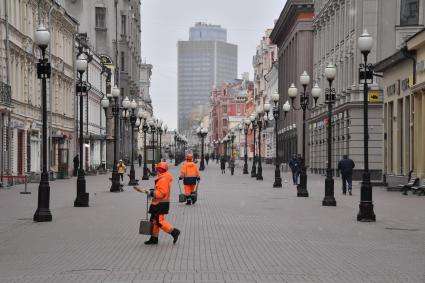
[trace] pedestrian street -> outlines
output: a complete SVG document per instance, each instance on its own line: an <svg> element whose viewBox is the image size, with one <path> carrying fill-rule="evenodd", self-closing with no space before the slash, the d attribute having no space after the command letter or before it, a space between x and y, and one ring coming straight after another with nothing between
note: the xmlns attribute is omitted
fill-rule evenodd
<svg viewBox="0 0 425 283"><path fill-rule="evenodd" d="M336 207L322 207L325 176L309 174L308 187L310 198L298 198L289 173L282 172L283 188L272 188L274 170L271 165L263 165L263 182L242 174L241 161L236 167L234 177L227 171L222 175L218 164L211 160L201 175L198 202L191 206L178 202L178 174L180 168L168 163L174 180L171 192L171 208L166 220L182 231L178 241L174 246L170 236L161 231L158 245L148 246L142 244L148 237L138 234L139 222L146 215L146 196L124 185L124 192L111 193L107 175L87 176L87 191L90 195L90 207L73 207L76 191L75 178L51 182L50 208L53 216L52 222L34 222L32 217L37 204L37 183L27 185L30 195L22 195L23 186L0 190L0 282L384 282L425 282L425 213L424 198L413 195L404 196L398 192L390 192L378 187L373 189L377 222L363 223L356 220L359 202L359 182L353 181L353 196L342 195L340 179L335 179ZM152 188L153 178L148 181L139 181L141 187ZM141 180L142 170L136 167L136 177ZM126 174L125 185L130 180Z"/></svg>

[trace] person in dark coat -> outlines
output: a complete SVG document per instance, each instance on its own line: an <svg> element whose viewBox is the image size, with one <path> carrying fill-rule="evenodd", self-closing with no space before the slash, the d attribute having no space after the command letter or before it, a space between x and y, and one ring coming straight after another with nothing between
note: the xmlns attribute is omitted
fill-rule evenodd
<svg viewBox="0 0 425 283"><path fill-rule="evenodd" d="M205 155L205 159L207 166L208 164L210 157L208 153Z"/></svg>
<svg viewBox="0 0 425 283"><path fill-rule="evenodd" d="M352 195L352 180L353 168L355 167L355 163L350 158L349 160L348 155L343 155L343 159L339 161L338 166L338 170L340 171L342 180L342 189L344 196L346 193L347 187L348 185L348 189L349 195Z"/></svg>
<svg viewBox="0 0 425 283"><path fill-rule="evenodd" d="M226 160L226 159L223 155L220 160L220 165L222 174L225 174Z"/></svg>
<svg viewBox="0 0 425 283"><path fill-rule="evenodd" d="M142 165L142 155L140 154L138 155L138 159L139 167L143 166Z"/></svg>
<svg viewBox="0 0 425 283"><path fill-rule="evenodd" d="M294 154L289 162L289 166L291 170L292 174L293 182L294 185L297 185L298 183L298 178L300 170L300 165L299 160L295 154Z"/></svg>
<svg viewBox="0 0 425 283"><path fill-rule="evenodd" d="M229 167L231 171L231 175L234 175L235 162L233 158L232 157L229 161Z"/></svg>
<svg viewBox="0 0 425 283"><path fill-rule="evenodd" d="M79 155L77 154L73 159L73 165L74 167L73 176L77 176L79 165Z"/></svg>

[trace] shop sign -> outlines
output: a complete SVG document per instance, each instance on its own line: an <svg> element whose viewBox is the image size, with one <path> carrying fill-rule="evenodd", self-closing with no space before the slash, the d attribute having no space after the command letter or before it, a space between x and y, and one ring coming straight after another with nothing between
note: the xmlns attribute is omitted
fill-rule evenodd
<svg viewBox="0 0 425 283"><path fill-rule="evenodd" d="M368 101L371 102L381 102L383 101L381 92L379 91L369 91L368 94Z"/></svg>

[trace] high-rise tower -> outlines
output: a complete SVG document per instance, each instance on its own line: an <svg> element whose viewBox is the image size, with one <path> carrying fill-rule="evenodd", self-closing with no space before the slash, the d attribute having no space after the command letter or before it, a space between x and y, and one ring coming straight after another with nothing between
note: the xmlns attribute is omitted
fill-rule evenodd
<svg viewBox="0 0 425 283"><path fill-rule="evenodd" d="M224 82L231 81L237 77L237 46L233 44L227 43L227 30L218 25L213 25L202 23L196 23L195 26L190 28L190 35L188 41L178 41L178 131L187 133L191 130L192 126L199 122L199 115L205 115L209 106L210 91L214 85L220 85Z"/></svg>

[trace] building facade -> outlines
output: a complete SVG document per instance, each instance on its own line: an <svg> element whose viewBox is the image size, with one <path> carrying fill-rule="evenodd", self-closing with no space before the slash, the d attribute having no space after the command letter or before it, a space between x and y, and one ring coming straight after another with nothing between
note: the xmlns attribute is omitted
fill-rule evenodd
<svg viewBox="0 0 425 283"><path fill-rule="evenodd" d="M215 141L221 142L231 129L235 130L236 136L237 134L238 125L246 118L246 102L248 93L253 91L253 86L252 82L241 80L234 80L233 82L224 84L219 88L213 88L211 92L211 109L209 123L210 121L209 130L209 141L211 144ZM237 150L235 154L240 156L240 146L236 146ZM235 142L239 143L239 138L237 135ZM224 150L223 145L221 145L220 152Z"/></svg>
<svg viewBox="0 0 425 283"><path fill-rule="evenodd" d="M140 1L134 0L104 0L94 1L72 0L61 0L61 2L70 14L74 16L80 23L79 32L86 33L88 38L92 45L95 53L102 57L107 58L111 64L107 65L112 69L113 77L111 83L112 86L116 84L120 90L120 106L122 100L127 96L130 100L134 99L140 103L138 105L146 103L143 99L140 84L140 70L142 69L141 46L141 30L140 11L141 5ZM119 158L129 158L131 153L131 134L130 127L126 125L124 120L120 118L118 133L118 146ZM112 167L113 157L113 141L114 125L111 113L108 113L107 126L108 131L107 154L107 165ZM108 88L106 93L109 94Z"/></svg>
<svg viewBox="0 0 425 283"><path fill-rule="evenodd" d="M199 123L199 119L208 114L210 91L213 86L219 86L224 82L230 82L237 77L237 46L226 42L226 30L216 25L211 25L203 23L197 23L190 29L190 37L188 41L179 41L177 45L178 51L178 128L179 132L190 136L194 127Z"/></svg>
<svg viewBox="0 0 425 283"><path fill-rule="evenodd" d="M279 49L278 54L278 91L280 95L279 105L283 105L286 101L290 100L287 93L290 84L294 83L300 92L302 88L299 81L299 77L305 70L311 76L313 69L313 23L314 9L312 0L288 0L276 23L270 37L273 43L277 45ZM295 111L291 110L283 121L278 121L278 150L283 162L288 162L293 154L301 154L303 142L306 145L306 155L305 158L307 166L309 163L309 149L308 145L309 135L309 130L306 131L306 140L303 141L302 132L303 118L302 111ZM299 96L294 101L296 109L300 107L299 102ZM307 87L307 92L311 90L312 84ZM310 114L307 109L306 116L308 118Z"/></svg>
<svg viewBox="0 0 425 283"><path fill-rule="evenodd" d="M398 52L376 64L375 69L376 72L382 72L383 78L382 82L384 105L383 109L384 125L384 173L388 175L402 175L407 176L413 168L413 115L412 111L413 101L411 87L415 82L413 75L416 65L415 52L409 52L405 47L398 51Z"/></svg>
<svg viewBox="0 0 425 283"><path fill-rule="evenodd" d="M0 38L7 44L1 45L0 50L2 91L1 95L2 109L1 134L2 132L1 147L2 175L23 175L27 172L40 172L41 168L41 89L41 84L37 76L37 68L36 64L41 55L40 49L34 44L34 33L40 22L50 30L51 40L47 51L47 55L52 67L51 77L48 81L47 91L48 103L47 107L50 150L49 155L50 171L61 172L61 176L68 174L71 169L70 160L74 153L75 136L74 131L74 92L75 88L74 73L74 36L77 31L78 23L59 5L53 1L46 0L38 1L32 0L20 1L0 0L1 9Z"/></svg>
<svg viewBox="0 0 425 283"><path fill-rule="evenodd" d="M415 52L416 54L415 71L413 75L411 90L413 97L411 97L409 101L410 117L410 129L413 125L412 134L409 136L411 141L410 146L410 150L413 151L409 160L411 166L409 169L413 170L416 176L420 178L425 178L425 145L424 141L425 137L425 33L423 30L407 40L407 49L411 52Z"/></svg>
<svg viewBox="0 0 425 283"><path fill-rule="evenodd" d="M272 43L270 39L270 35L273 29L267 29L260 43L257 47L256 54L253 58L254 76L254 92L255 104L263 107L264 103L267 102L273 104L271 100L271 94L278 91L278 50L277 45ZM266 128L262 128L262 137L261 156L267 160L275 159L275 140L274 121L269 121ZM272 111L268 114L272 117Z"/></svg>
<svg viewBox="0 0 425 283"><path fill-rule="evenodd" d="M319 0L314 2L315 6L314 29L314 65L313 78L324 91L329 85L324 76L324 70L329 63L334 63L337 68L337 75L333 85L337 94L333 112L332 123L333 138L332 167L337 169L337 163L345 153L357 164L352 178L360 180L364 168L363 135L363 88L359 81L359 64L364 60L357 46L357 40L365 28L374 37L374 45L368 57L368 62L375 63L394 54L397 50L404 45L404 40L416 32L423 18L419 16L419 9L423 10L423 1L395 0ZM383 148L384 134L382 108L383 103L381 81L375 78L374 83L370 85L369 98L369 165L372 179L380 179L383 171ZM324 173L327 167L326 128L327 107L325 103L325 90L319 100L318 106L312 114L309 125L309 129L311 133L309 141L311 158L310 167L313 172ZM410 6L416 14L416 21L409 18Z"/></svg>

